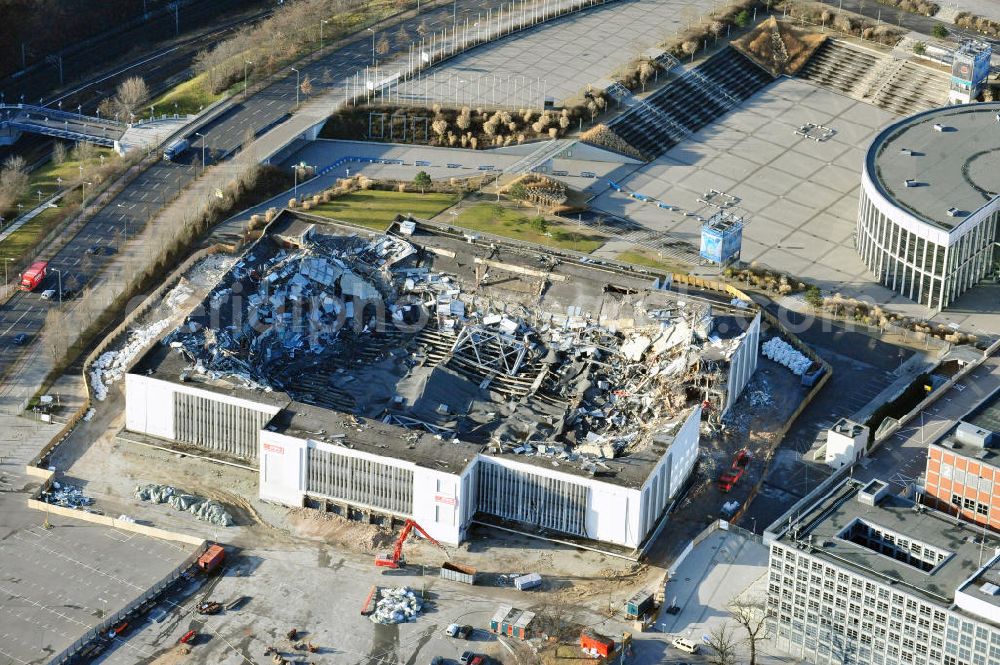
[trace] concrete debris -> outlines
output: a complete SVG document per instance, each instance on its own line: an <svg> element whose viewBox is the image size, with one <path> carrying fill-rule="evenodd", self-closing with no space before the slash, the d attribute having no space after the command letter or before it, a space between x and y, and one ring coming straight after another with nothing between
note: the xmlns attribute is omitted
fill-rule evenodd
<svg viewBox="0 0 1000 665"><path fill-rule="evenodd" d="M123 378L129 367L132 363L147 346L159 337L162 332L169 326L169 319L162 319L146 326L136 328L130 331L125 345L119 351L107 351L101 354L92 364L90 373L91 384L95 399L102 402L107 398L108 386Z"/></svg>
<svg viewBox="0 0 1000 665"><path fill-rule="evenodd" d="M136 486L133 493L136 499L157 504L166 503L178 510L189 512L198 519L219 526L231 526L234 522L232 517L226 510L223 505L216 501L203 499L194 495L182 493L170 486L164 485L149 484Z"/></svg>
<svg viewBox="0 0 1000 665"><path fill-rule="evenodd" d="M54 505L75 509L88 506L93 505L94 501L92 498L85 496L80 488L76 486L68 484L62 484L58 482L53 482L49 491L43 493L41 497L44 502Z"/></svg>
<svg viewBox="0 0 1000 665"><path fill-rule="evenodd" d="M379 599L376 604L374 612L369 617L372 622L382 624L397 624L407 622L414 622L421 612L422 604L413 591L406 587L379 589Z"/></svg>
<svg viewBox="0 0 1000 665"><path fill-rule="evenodd" d="M326 234L300 221L284 230L265 237L231 267L191 316L164 338L170 367L185 382L280 393L296 401L431 434L443 442L478 442L495 452L544 457L554 466L575 466L593 475L617 473L609 462L649 446L681 411L695 403L703 404L708 418L719 417L726 400L728 364L743 340L741 324L733 313L717 316L707 302L670 300L665 296L614 292L615 306L595 315L577 304L557 313L498 298L483 289L493 280L510 281L503 271L522 276L522 269L499 261L478 259L467 272L445 273L469 265L466 258L429 263L406 238L387 235L364 237ZM334 445L350 445L336 439L338 432L320 431L313 438Z"/></svg>
<svg viewBox="0 0 1000 665"><path fill-rule="evenodd" d="M800 376L808 369L812 362L809 358L778 337L774 337L761 345L761 353L769 359L790 369L794 375Z"/></svg>

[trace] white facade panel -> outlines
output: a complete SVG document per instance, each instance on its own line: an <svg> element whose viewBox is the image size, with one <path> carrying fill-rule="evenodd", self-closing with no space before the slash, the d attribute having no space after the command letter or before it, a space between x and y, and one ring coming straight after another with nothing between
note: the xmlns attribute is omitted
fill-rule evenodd
<svg viewBox="0 0 1000 665"><path fill-rule="evenodd" d="M174 439L174 384L146 376L128 373L125 378L126 407L125 412L125 428L130 431L146 434L166 439Z"/></svg>

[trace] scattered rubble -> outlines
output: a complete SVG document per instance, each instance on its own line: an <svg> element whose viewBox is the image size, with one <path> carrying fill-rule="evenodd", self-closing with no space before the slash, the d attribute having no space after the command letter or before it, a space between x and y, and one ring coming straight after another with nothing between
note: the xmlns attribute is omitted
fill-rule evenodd
<svg viewBox="0 0 1000 665"><path fill-rule="evenodd" d="M84 495L81 488L68 484L63 484L54 481L49 491L45 492L41 495L41 499L46 503L74 509L93 505L94 501L93 499Z"/></svg>
<svg viewBox="0 0 1000 665"><path fill-rule="evenodd" d="M794 375L800 376L805 373L812 363L810 359L779 337L774 337L761 345L761 353L769 359L790 369Z"/></svg>
<svg viewBox="0 0 1000 665"><path fill-rule="evenodd" d="M167 503L177 510L189 512L198 519L220 526L231 526L234 522L232 517L220 502L212 500L207 500L197 496L180 492L171 486L151 484L136 486L133 493L136 499L157 504Z"/></svg>
<svg viewBox="0 0 1000 665"><path fill-rule="evenodd" d="M123 378L129 366L136 357L169 326L169 319L162 319L146 326L133 329L129 333L128 339L122 349L115 351L107 351L101 354L91 366L91 384L95 399L102 402L107 398L108 386Z"/></svg>
<svg viewBox="0 0 1000 665"><path fill-rule="evenodd" d="M369 617L372 622L382 624L396 624L415 621L422 609L422 604L413 591L406 587L379 589L379 599L376 604L374 612Z"/></svg>
<svg viewBox="0 0 1000 665"><path fill-rule="evenodd" d="M497 453L545 457L555 467L571 464L592 475L615 474L614 459L648 448L657 437L671 435L682 410L700 403L708 420L717 422L728 400L728 366L742 342L753 313L693 299L681 301L669 293L605 289L614 310L596 314L574 304L557 313L498 298L482 290L500 270L546 273L477 258L473 268L454 274L463 264L442 259L430 263L410 241L390 234L364 237L327 234L299 221L259 240L222 278L197 310L163 340L183 362L173 365L180 381L284 394L294 400L412 430L426 431L445 441L481 443ZM323 431L315 434L317 440L343 446L337 435ZM546 269L556 259L540 254L536 260Z"/></svg>

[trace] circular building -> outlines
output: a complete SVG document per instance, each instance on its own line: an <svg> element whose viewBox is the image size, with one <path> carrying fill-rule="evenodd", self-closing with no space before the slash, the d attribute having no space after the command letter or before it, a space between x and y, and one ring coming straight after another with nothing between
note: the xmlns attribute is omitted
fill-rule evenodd
<svg viewBox="0 0 1000 665"><path fill-rule="evenodd" d="M1000 253L997 249L1000 182L1000 102L938 108L910 116L887 127L876 136L867 152L863 167L856 241L856 247L865 263L883 285L935 310L943 309L983 277L996 272Z"/></svg>

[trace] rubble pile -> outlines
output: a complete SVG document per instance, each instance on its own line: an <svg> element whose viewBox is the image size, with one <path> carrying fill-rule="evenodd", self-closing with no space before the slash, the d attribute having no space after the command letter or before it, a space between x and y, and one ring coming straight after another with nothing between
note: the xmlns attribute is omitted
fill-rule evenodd
<svg viewBox="0 0 1000 665"><path fill-rule="evenodd" d="M68 484L62 484L58 482L53 482L49 491L45 492L41 495L41 499L46 503L74 509L93 505L94 501L92 498L85 496L80 488L76 486Z"/></svg>
<svg viewBox="0 0 1000 665"><path fill-rule="evenodd" d="M163 331L169 326L169 319L162 319L151 324L133 329L129 333L127 341L120 350L113 350L102 353L91 366L91 384L94 396L99 401L103 401L107 398L108 386L121 379L127 371L129 366L148 345L160 336Z"/></svg>
<svg viewBox="0 0 1000 665"><path fill-rule="evenodd" d="M372 622L382 624L396 624L415 621L422 609L422 604L413 591L406 587L384 588L379 590L379 598L373 612L369 617Z"/></svg>
<svg viewBox="0 0 1000 665"><path fill-rule="evenodd" d="M190 317L166 339L172 347L183 353L192 364L190 373L216 380L233 381L253 390L284 390L295 395L298 373L294 360L313 365L317 356L336 345L339 337L351 334L348 328L356 326L363 335L375 331L377 310L395 297L389 268L415 251L410 243L383 235L372 242L360 238L320 235L309 230L294 239L293 249L282 248L265 258L251 254L237 262L208 297L209 311ZM394 320L402 321L409 306L390 306ZM230 312L229 305L241 308ZM355 304L364 305L356 312Z"/></svg>
<svg viewBox="0 0 1000 665"><path fill-rule="evenodd" d="M208 500L190 494L182 493L170 486L164 485L149 484L135 486L133 496L140 500L158 504L166 503L179 511L189 512L198 519L219 526L231 526L234 522L232 517L220 502L213 500Z"/></svg>
<svg viewBox="0 0 1000 665"><path fill-rule="evenodd" d="M627 292L607 298L617 310L596 315L574 305L556 313L482 292L494 279L489 263L476 260L473 279L430 268L469 266L467 258L427 261L429 253L396 236L331 236L301 222L264 237L224 275L199 308L163 340L183 361L177 370L181 381L285 394L294 400L408 429L427 431L440 439L489 445L494 452L546 457L552 465L573 464L592 474L616 473L612 460L647 447L658 436L671 434L681 410L700 403L709 420L718 419L727 398L727 367L744 338L736 318L715 316L709 303L677 301L670 296ZM315 439L340 446L335 433L316 431ZM552 267L552 257L538 256L542 267Z"/></svg>
<svg viewBox="0 0 1000 665"><path fill-rule="evenodd" d="M794 375L800 376L806 372L812 362L809 358L778 337L774 337L761 345L761 353L769 359L790 369Z"/></svg>

